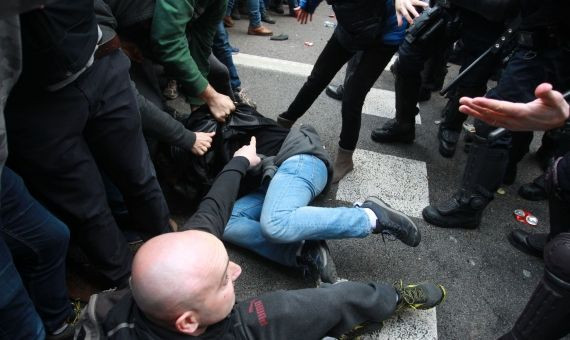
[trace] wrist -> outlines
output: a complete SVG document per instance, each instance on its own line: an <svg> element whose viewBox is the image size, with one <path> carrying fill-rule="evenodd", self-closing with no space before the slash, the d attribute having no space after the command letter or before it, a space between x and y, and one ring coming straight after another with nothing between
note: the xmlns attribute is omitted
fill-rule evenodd
<svg viewBox="0 0 570 340"><path fill-rule="evenodd" d="M213 87L209 84L208 84L204 91L199 95L199 97L208 103L209 102L213 100L217 93Z"/></svg>

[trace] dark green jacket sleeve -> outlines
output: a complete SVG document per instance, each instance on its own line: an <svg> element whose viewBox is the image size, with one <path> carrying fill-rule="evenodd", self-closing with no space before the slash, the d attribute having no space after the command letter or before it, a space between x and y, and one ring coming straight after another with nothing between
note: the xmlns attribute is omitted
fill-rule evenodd
<svg viewBox="0 0 570 340"><path fill-rule="evenodd" d="M226 0L157 0L151 31L151 38L156 55L162 64L166 67L167 71L179 81L187 95L196 97L205 90L208 84L207 77L209 69L208 58L211 53L213 39L217 25L221 20L225 12Z"/></svg>

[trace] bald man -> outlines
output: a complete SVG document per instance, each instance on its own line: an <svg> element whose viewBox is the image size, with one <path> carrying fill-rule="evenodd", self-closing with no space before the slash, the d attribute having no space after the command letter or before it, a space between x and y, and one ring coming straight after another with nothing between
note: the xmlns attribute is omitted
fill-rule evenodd
<svg viewBox="0 0 570 340"><path fill-rule="evenodd" d="M141 247L134 259L131 280L131 290L112 308L105 321L103 327L108 339L286 339L320 339L325 336L339 336L351 330L355 326L368 321L378 323L392 315L399 306L421 309L433 308L445 299L445 291L442 286L429 283L396 287L384 284L343 282L319 288L273 292L235 304L234 283L241 273L241 267L230 260L224 246L220 240L236 199L240 181L248 168L259 163L255 147L255 138L251 143L237 151L232 159L221 172L196 212L185 225L188 231L166 234L153 238Z"/></svg>

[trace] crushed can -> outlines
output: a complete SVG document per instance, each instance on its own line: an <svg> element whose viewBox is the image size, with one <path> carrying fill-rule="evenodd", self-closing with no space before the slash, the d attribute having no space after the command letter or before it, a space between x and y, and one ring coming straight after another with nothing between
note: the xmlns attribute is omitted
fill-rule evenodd
<svg viewBox="0 0 570 340"><path fill-rule="evenodd" d="M532 226L536 226L538 223L538 218L531 213L531 212L521 209L516 209L512 212L516 220L522 223L524 223Z"/></svg>

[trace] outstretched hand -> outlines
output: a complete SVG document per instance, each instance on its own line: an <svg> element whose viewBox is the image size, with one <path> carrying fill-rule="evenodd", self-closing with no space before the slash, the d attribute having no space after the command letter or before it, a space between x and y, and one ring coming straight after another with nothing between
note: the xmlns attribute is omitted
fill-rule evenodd
<svg viewBox="0 0 570 340"><path fill-rule="evenodd" d="M308 21L312 21L312 14L311 14L303 9L299 9L299 10L295 12L297 20L300 24L307 24Z"/></svg>
<svg viewBox="0 0 570 340"><path fill-rule="evenodd" d="M234 153L234 157L241 156L247 158L250 164L249 168L251 168L256 166L262 161L259 157L256 152L256 141L255 137L251 137L250 143L251 144L242 146L241 148Z"/></svg>
<svg viewBox="0 0 570 340"><path fill-rule="evenodd" d="M460 100L460 111L479 119L493 126L502 127L515 131L547 130L562 126L570 114L570 108L568 104L561 93L553 90L552 85L544 82L535 89L536 100L528 103L515 103L497 100L481 97L476 98L462 97Z"/></svg>
<svg viewBox="0 0 570 340"><path fill-rule="evenodd" d="M397 19L398 26L402 26L403 23L402 18L404 17L409 24L413 24L413 19L419 16L419 14L415 7L425 8L429 6L428 4L420 0L395 0L395 7Z"/></svg>

